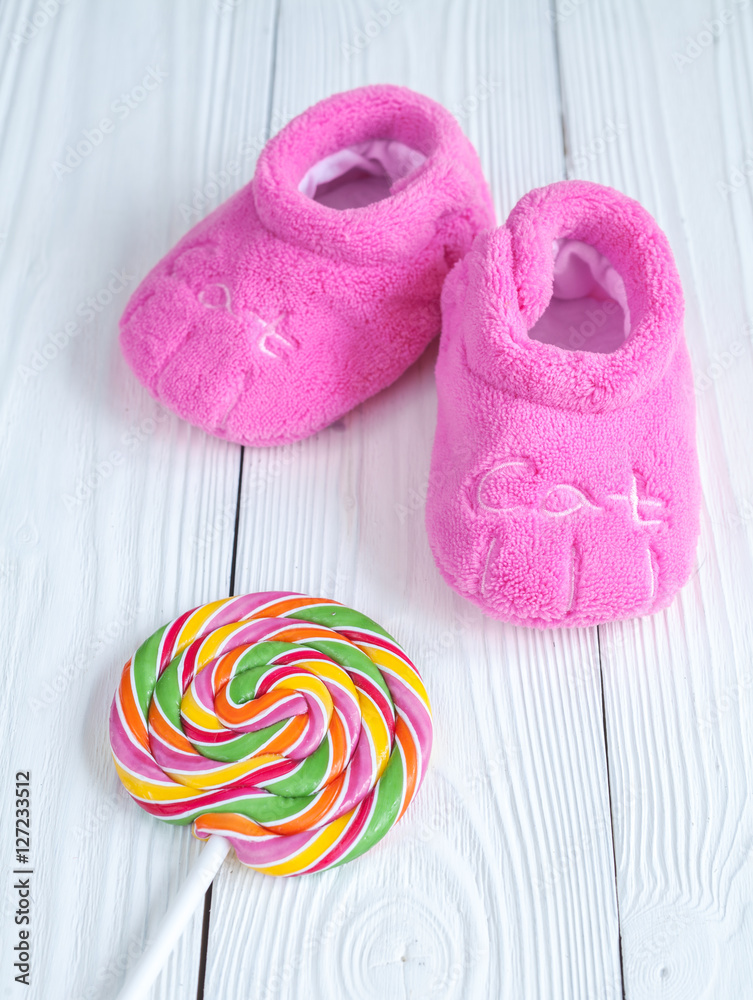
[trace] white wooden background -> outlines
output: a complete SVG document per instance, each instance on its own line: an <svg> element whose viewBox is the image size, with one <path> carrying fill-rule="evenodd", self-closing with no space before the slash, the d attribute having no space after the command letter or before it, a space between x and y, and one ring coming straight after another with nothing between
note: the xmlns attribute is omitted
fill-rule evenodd
<svg viewBox="0 0 753 1000"><path fill-rule="evenodd" d="M753 6L746 0L394 0L20 0L0 3L0 449L2 640L0 841L3 845L2 997L113 998L200 848L187 831L162 825L134 807L119 785L107 748L107 711L123 661L150 631L190 606L229 593L281 587L334 597L375 617L400 639L423 671L435 710L437 747L423 791L401 824L369 855L342 869L298 880L269 879L228 861L214 884L203 993L208 1000L315 998L530 998L534 1000L743 1000L753 991L753 408ZM314 438L289 447L245 451L207 436L161 410L134 379L117 349L117 321L135 284L192 224L251 177L258 149L286 120L331 92L383 80L406 84L447 104L479 150L501 220L527 189L568 176L612 184L644 203L668 233L686 289L688 338L696 375L704 503L697 572L668 612L652 618L581 631L530 631L487 620L445 586L432 562L422 521L435 414L434 348L392 387ZM12 780L17 769L33 772L32 989L13 983ZM199 912L151 993L153 998L194 998L199 987L202 916ZM69 173L54 167L108 113L116 127ZM160 82L142 101L139 85L149 69ZM125 273L126 290L110 293L111 272ZM128 115L110 109L133 91ZM240 173L222 174L239 157Z"/></svg>

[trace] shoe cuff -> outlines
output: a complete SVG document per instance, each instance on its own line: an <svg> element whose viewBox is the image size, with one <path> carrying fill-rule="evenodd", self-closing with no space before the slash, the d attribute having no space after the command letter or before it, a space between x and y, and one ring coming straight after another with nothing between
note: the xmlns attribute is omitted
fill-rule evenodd
<svg viewBox="0 0 753 1000"><path fill-rule="evenodd" d="M251 187L257 213L263 225L280 238L319 254L356 263L373 264L403 261L420 251L434 236L442 217L481 205L484 224L494 217L491 199L475 152L452 115L437 103L404 87L376 84L345 92L321 101L287 124L266 146L259 159ZM423 154L426 160L406 177L393 184L391 196L361 208L338 211L314 201L298 190L301 180L314 164L338 151L372 139L396 140Z"/></svg>
<svg viewBox="0 0 753 1000"><path fill-rule="evenodd" d="M585 412L599 412L631 404L659 382L669 366L682 335L683 299L679 277L667 239L650 214L637 202L611 188L583 181L564 181L530 192L515 206L505 226L478 234L472 249L446 280L442 299L446 325L460 326L470 369L489 383L539 403ZM567 350L531 339L527 334L543 314L552 296L554 272L554 241L564 238L586 242L607 257L624 282L632 330L623 344L611 354Z"/></svg>

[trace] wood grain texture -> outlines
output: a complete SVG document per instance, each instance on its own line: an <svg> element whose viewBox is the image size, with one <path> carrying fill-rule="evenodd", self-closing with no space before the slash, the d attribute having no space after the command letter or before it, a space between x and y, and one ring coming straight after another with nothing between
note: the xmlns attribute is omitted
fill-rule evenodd
<svg viewBox="0 0 753 1000"><path fill-rule="evenodd" d="M144 2L122 7L78 3L63 8L20 49L9 38L38 8L32 4L3 5L0 111L4 155L0 164L2 255L2 442L0 446L0 490L4 522L1 564L7 678L0 699L7 744L2 757L4 880L11 860L11 780L17 769L31 768L33 816L33 998L113 997L199 849L188 832L156 823L129 803L112 768L107 741L107 712L122 664L141 639L186 608L228 591L233 537L204 544L206 530L237 497L240 449L209 438L158 408L133 378L117 347L117 319L138 280L188 226L179 209L243 136L263 133L271 50L268 12L259 8L242 43L208 5L155 5ZM199 912L155 989L155 998L195 995L202 916ZM6 878L2 929L3 995L25 993L11 978L10 949L16 938ZM53 165L97 127L105 115L115 124L68 172L54 173ZM229 53L242 44L244 59L236 58L238 100L230 109L222 102ZM107 288L113 273L125 272L125 288L114 294ZM132 101L125 115L111 108L124 94ZM135 90L152 66L152 91ZM79 324L66 342L65 324Z"/></svg>
<svg viewBox="0 0 753 1000"><path fill-rule="evenodd" d="M375 617L403 643L424 673L436 713L437 747L423 792L396 830L358 864L300 880L271 882L235 864L225 865L214 886L206 985L207 997L298 997L311 990L326 997L597 997L620 989L617 918L596 632L538 634L486 621L445 586L434 567L422 522L435 416L432 350L396 384L317 437L283 449L245 449L238 549L238 591L280 587L330 595ZM282 2L279 18L272 108L296 113L329 93L369 82L401 82L428 94L454 111L479 150L500 213L530 187L562 176L564 168L552 29L545 4L405 2L389 24L355 55L346 50L367 33L373 7L367 4L291 3Z"/></svg>
<svg viewBox="0 0 753 1000"><path fill-rule="evenodd" d="M751 305L744 277L753 252L749 177L734 168L745 161L751 141L750 57L753 23L748 5L607 4L586 3L559 25L565 119L570 146L572 174L614 185L637 198L657 216L675 252L686 296L686 333L694 365L704 503L697 572L673 606L661 616L600 628L605 694L626 996L630 998L749 997L753 957L753 927L750 905L753 876L751 786L753 780L751 598L753 587L750 510L744 503L753 493L753 473L750 459ZM611 120L619 133L613 140L606 131Z"/></svg>
<svg viewBox="0 0 753 1000"><path fill-rule="evenodd" d="M753 304L746 277L753 265L753 11L744 2L572 0L400 0L385 21L382 0L221 0L114 5L75 0L17 39L39 9L38 0L0 4L0 408L0 496L4 518L0 559L8 681L0 695L7 750L0 763L4 794L18 769L32 768L34 823L34 987L13 985L8 959L15 936L10 879L4 883L0 939L4 996L101 1000L113 997L199 849L187 830L161 825L135 808L118 784L107 747L106 714L121 666L138 642L172 615L227 592L236 551L236 592L286 587L334 597L375 617L403 643L425 676L434 707L437 743L424 789L398 827L359 863L309 878L276 881L227 861L214 885L204 996L209 1000L301 997L627 1000L748 997L753 969L753 735L753 464L750 459ZM441 582L428 549L422 516L436 410L433 348L394 385L316 437L281 449L244 449L240 492L241 448L216 441L161 410L133 379L116 346L117 319L136 283L190 226L248 180L266 137L310 104L340 89L381 81L408 84L449 106L479 151L501 221L526 190L566 176L586 177L626 190L657 216L675 250L686 294L686 330L695 369L705 504L697 573L670 610L654 618L589 630L536 632L488 621ZM201 927L199 912L150 995L164 999L196 996ZM1 809L0 838L12 842L10 809ZM91 144L77 164L66 147ZM104 115L115 127L93 142ZM110 291L113 270L125 288Z"/></svg>

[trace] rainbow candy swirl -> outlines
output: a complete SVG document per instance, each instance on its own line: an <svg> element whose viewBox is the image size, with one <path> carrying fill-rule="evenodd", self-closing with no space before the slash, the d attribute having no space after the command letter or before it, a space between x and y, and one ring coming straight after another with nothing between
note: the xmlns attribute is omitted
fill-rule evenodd
<svg viewBox="0 0 753 1000"><path fill-rule="evenodd" d="M403 814L424 778L433 739L429 700L419 674L398 644L374 621L334 601L279 591L225 599L193 609L151 635L125 665L110 714L110 740L116 767L126 789L143 809L170 823L192 825L201 840L220 833L230 840L241 862L267 874L290 875L319 871L353 860L382 838Z"/></svg>

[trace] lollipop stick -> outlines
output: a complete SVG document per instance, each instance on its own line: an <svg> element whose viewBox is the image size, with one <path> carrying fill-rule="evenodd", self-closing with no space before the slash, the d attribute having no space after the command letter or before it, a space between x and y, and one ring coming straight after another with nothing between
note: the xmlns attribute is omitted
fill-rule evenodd
<svg viewBox="0 0 753 1000"><path fill-rule="evenodd" d="M179 939L231 848L229 841L224 836L212 835L188 875L187 879L170 905L160 926L136 965L131 971L123 988L116 1000L142 1000L164 965L170 953Z"/></svg>

